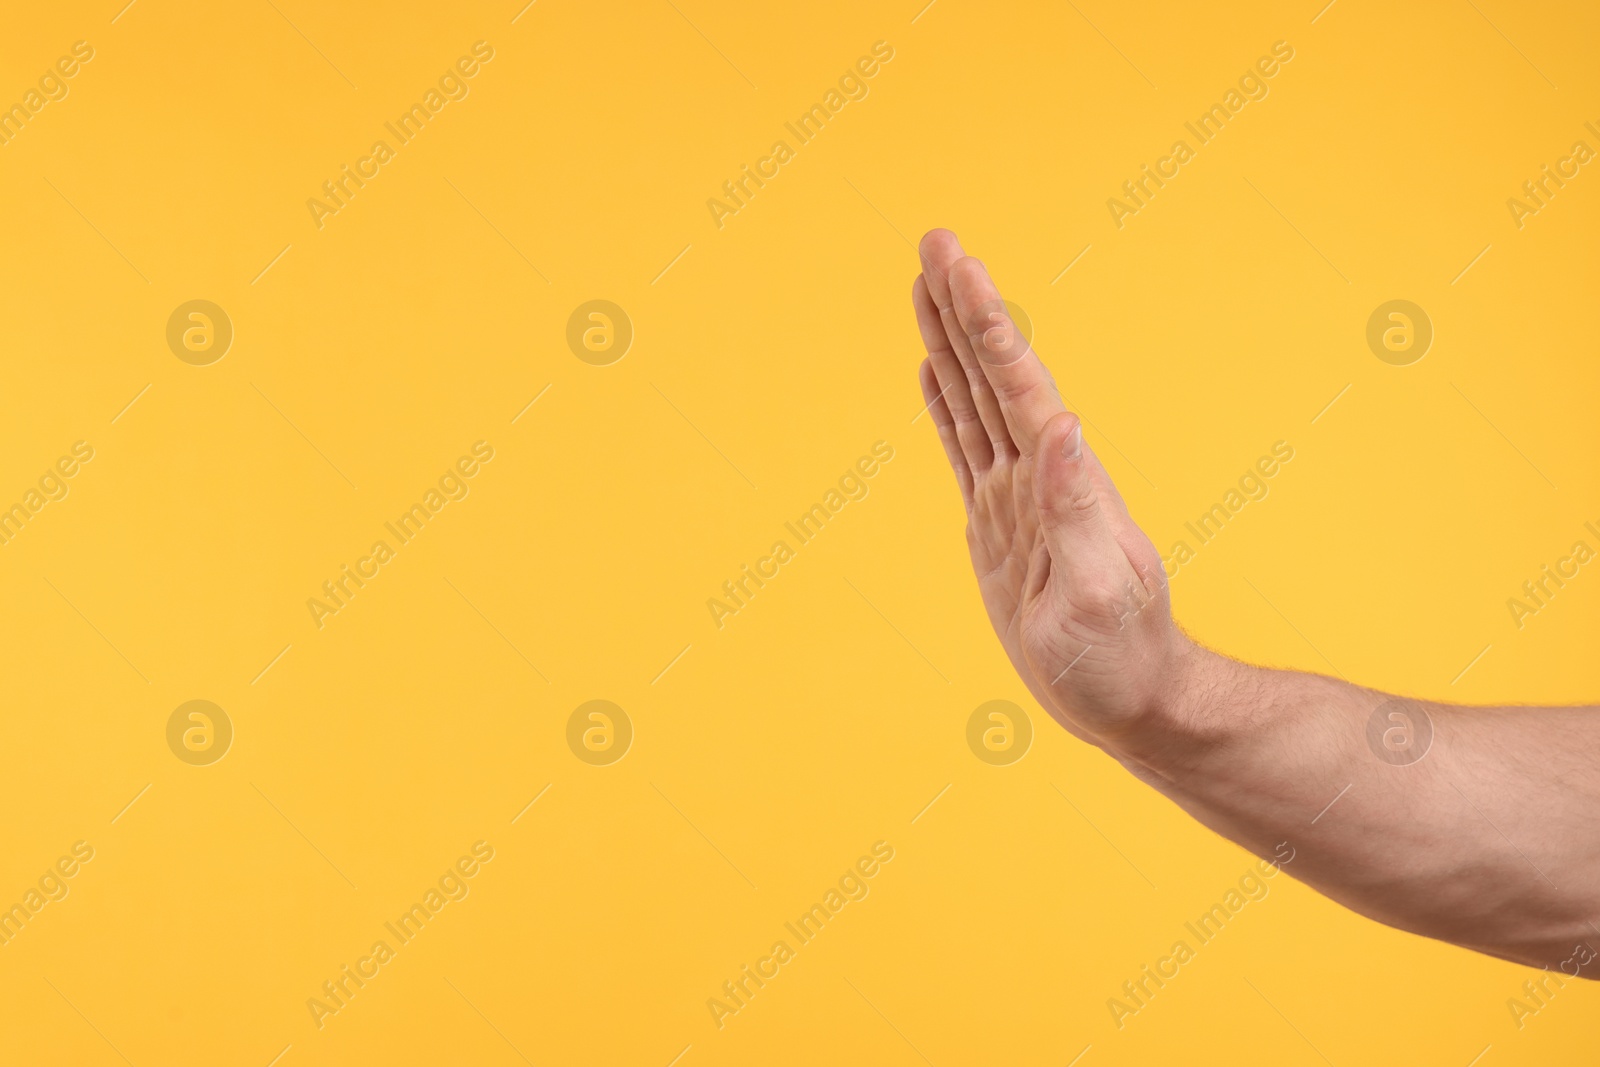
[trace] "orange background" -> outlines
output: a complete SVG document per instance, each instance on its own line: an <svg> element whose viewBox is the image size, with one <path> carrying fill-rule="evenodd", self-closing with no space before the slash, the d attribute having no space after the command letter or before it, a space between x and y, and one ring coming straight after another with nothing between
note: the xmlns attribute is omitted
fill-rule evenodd
<svg viewBox="0 0 1600 1067"><path fill-rule="evenodd" d="M95 53L0 151L9 225L1 317L0 504L19 502L78 440L95 453L0 551L6 694L0 904L21 900L78 840L95 853L0 951L2 1059L41 1064L632 1063L1288 1063L1543 1064L1594 1059L1596 993L1571 984L1519 1028L1508 1008L1529 971L1374 925L1281 876L1120 1030L1106 1005L1254 863L1037 712L987 629L965 556L958 499L913 380L920 353L908 301L921 231L952 226L1030 317L1039 346L1139 520L1164 552L1278 440L1296 456L1173 581L1178 618L1199 639L1247 660L1339 673L1365 685L1460 702L1595 700L1600 579L1587 568L1519 630L1506 602L1600 520L1593 309L1600 182L1589 164L1519 229L1506 202L1600 123L1596 11L1582 4L1242 5L729 3L344 5L112 2L13 11L0 44L0 101L20 100L77 40ZM894 459L719 630L705 605L881 440ZM1281 40L1294 58L1121 229L1106 204ZM721 1029L706 1006L880 840L895 850L852 901ZM494 857L320 1029L306 1004L482 840ZM720 229L707 205L881 40L894 51L852 100ZM481 440L495 456L320 629L306 607ZM319 229L307 205L480 40L494 56ZM1424 308L1436 335L1422 360L1393 367L1366 346L1367 318L1392 298ZM1035 729L1023 759L994 767L967 747L967 718L990 699L1019 703ZM596 367L567 346L573 310L597 298L623 308L634 334L622 359ZM195 367L167 346L173 310L197 298L221 307L234 332L223 358ZM219 762L190 766L167 743L168 718L191 699L221 707L234 736ZM633 737L620 762L587 764L567 742L573 710L597 698L622 708Z"/></svg>

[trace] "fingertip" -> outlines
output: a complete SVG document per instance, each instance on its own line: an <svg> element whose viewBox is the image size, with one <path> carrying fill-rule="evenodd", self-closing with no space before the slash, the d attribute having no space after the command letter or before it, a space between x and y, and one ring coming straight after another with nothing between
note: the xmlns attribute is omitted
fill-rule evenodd
<svg viewBox="0 0 1600 1067"><path fill-rule="evenodd" d="M959 257L961 246L956 234L949 229L936 227L926 232L919 243L919 252L926 257L939 250L954 250Z"/></svg>
<svg viewBox="0 0 1600 1067"><path fill-rule="evenodd" d="M1009 318L1009 310L1005 308L1001 294L982 260L972 256L964 256L951 264L948 275L952 301L957 314L969 329L981 319L988 322L990 312L1000 311Z"/></svg>
<svg viewBox="0 0 1600 1067"><path fill-rule="evenodd" d="M947 287L951 294L951 304L959 304L959 294L970 291L980 275L983 265L971 257L964 255L948 263L945 273Z"/></svg>
<svg viewBox="0 0 1600 1067"><path fill-rule="evenodd" d="M1086 459L1091 455L1082 443L1082 427L1079 418L1071 412L1061 412L1049 420L1042 435L1034 481L1035 504L1052 550L1052 557L1083 577L1104 562L1103 544L1110 536Z"/></svg>
<svg viewBox="0 0 1600 1067"><path fill-rule="evenodd" d="M919 254L925 275L928 279L929 291L940 310L948 310L949 288L948 278L950 265L960 259L964 254L958 239L954 233L945 229L934 229L927 232L919 246Z"/></svg>
<svg viewBox="0 0 1600 1067"><path fill-rule="evenodd" d="M1061 411L1051 417L1045 424L1040 436L1040 451L1051 458L1057 457L1070 463L1079 460L1083 455L1081 419L1072 411Z"/></svg>

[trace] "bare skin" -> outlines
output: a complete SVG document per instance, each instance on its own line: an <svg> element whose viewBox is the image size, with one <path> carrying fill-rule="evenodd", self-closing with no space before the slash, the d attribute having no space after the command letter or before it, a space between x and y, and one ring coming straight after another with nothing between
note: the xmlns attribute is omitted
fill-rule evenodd
<svg viewBox="0 0 1600 1067"><path fill-rule="evenodd" d="M1019 676L1050 715L1074 736L1099 747L1207 826L1265 858L1285 840L1296 849L1292 874L1327 896L1379 922L1503 958L1588 978L1600 977L1600 707L1462 707L1399 698L1322 676L1246 666L1199 646L1175 625L1160 555L1134 521L1038 357L1016 331L983 265L963 252L954 234L936 229L923 238L912 304L928 355L920 369L920 383L967 509L967 544L989 618Z"/></svg>

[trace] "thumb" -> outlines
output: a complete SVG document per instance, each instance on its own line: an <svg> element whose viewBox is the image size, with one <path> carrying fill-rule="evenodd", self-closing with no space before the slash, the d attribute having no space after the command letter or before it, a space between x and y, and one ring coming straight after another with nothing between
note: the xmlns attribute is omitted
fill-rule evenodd
<svg viewBox="0 0 1600 1067"><path fill-rule="evenodd" d="M1041 433L1035 455L1034 490L1035 504L1053 568L1062 572L1070 590L1087 594L1106 587L1117 588L1129 565L1113 534L1104 505L1090 475L1095 461L1083 441L1081 422L1072 412L1061 412L1049 419Z"/></svg>

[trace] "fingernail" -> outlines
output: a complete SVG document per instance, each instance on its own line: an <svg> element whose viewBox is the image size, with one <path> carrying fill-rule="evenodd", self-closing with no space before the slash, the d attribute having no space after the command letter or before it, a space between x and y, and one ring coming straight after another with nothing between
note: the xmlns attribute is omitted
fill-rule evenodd
<svg viewBox="0 0 1600 1067"><path fill-rule="evenodd" d="M1081 453L1082 440L1081 423L1074 427L1072 431L1063 443L1063 455L1069 460L1077 460Z"/></svg>

